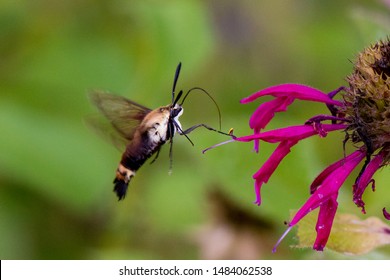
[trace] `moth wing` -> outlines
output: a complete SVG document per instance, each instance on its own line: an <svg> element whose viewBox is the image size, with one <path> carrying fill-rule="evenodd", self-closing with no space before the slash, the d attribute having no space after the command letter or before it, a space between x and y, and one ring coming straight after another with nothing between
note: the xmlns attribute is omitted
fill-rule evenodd
<svg viewBox="0 0 390 280"><path fill-rule="evenodd" d="M132 140L135 132L141 122L150 111L152 110L135 102L134 102L123 97L103 92L95 91L90 93L90 97L91 101L106 118L108 122L102 122L95 118L92 118L88 121L97 129L103 131L110 136L111 140L115 142L128 142Z"/></svg>

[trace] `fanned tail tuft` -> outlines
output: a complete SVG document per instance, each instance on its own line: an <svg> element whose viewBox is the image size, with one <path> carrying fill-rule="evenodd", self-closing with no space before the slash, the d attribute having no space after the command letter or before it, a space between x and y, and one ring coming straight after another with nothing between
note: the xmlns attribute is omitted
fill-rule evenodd
<svg viewBox="0 0 390 280"><path fill-rule="evenodd" d="M125 182L125 181L121 179L115 178L114 181L115 186L114 187L114 191L118 197L118 199L119 201L125 198L128 187L129 182Z"/></svg>

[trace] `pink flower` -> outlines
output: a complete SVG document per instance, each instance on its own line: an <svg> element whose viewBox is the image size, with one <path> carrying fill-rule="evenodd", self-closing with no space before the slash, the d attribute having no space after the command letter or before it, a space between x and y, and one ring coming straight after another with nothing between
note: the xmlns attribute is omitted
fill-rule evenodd
<svg viewBox="0 0 390 280"><path fill-rule="evenodd" d="M290 151L291 147L298 143L301 140L317 134L324 138L323 132L327 132L335 130L345 129L348 126L341 124L336 124L332 125L326 124L321 126L322 129L320 133L314 126L310 125L293 126L285 128L279 129L242 137L235 138L236 141L246 142L250 141L261 140L271 143L275 143L280 142L280 143L272 155L260 169L252 176L255 180L256 204L260 205L261 201L260 190L263 183L266 183L281 161Z"/></svg>
<svg viewBox="0 0 390 280"><path fill-rule="evenodd" d="M275 98L270 101L260 104L249 120L249 127L254 130L252 135L238 137L232 136L231 140L212 146L211 148L231 142L254 142L254 150L259 153L259 145L260 141L278 144L277 148L257 172L253 176L255 183L256 204L261 205L261 188L269 179L283 159L289 154L292 147L302 140L313 136L326 137L328 133L338 130L344 131L345 135L343 146L349 141L353 143L355 151L327 167L315 178L310 187L310 196L288 224L288 228L276 244L274 251L278 245L293 227L312 210L319 208L319 212L315 229L317 234L313 248L320 251L324 249L328 240L338 205L337 201L339 190L352 171L362 162L364 162L352 188L353 202L365 212L365 204L362 199L363 194L370 183L374 191L375 183L373 176L377 170L389 164L390 160L390 40L377 42L359 54L354 65L353 73L346 78L350 87L341 87L327 94L317 89L308 86L296 84L285 84L273 86L262 90L242 99L241 103L252 102L267 95ZM331 114L318 115L311 118L302 125L293 126L267 131L262 131L274 117L276 113L285 111L297 99L310 102L325 103ZM390 213L383 207L383 216L390 221ZM332 99L341 91L342 97L341 101Z"/></svg>
<svg viewBox="0 0 390 280"><path fill-rule="evenodd" d="M274 116L276 112L286 111L288 106L296 99L320 102L327 102L332 105L341 105L340 101L335 101L326 96L321 92L315 89L303 85L293 84L287 84L285 85L273 86L241 100L240 102L244 104L251 102L262 96L269 95L276 97L275 99L260 105L256 110L250 119L249 124L256 134L267 125ZM259 149L259 140L256 139L254 148L257 153Z"/></svg>
<svg viewBox="0 0 390 280"><path fill-rule="evenodd" d="M249 122L250 127L254 130L254 134L241 137L234 137L235 141L243 142L254 141L256 153L259 151L259 140L271 143L279 143L276 149L264 164L253 176L255 182L256 204L261 205L261 186L267 182L285 156L289 154L291 148L303 139L314 136L325 137L329 132L337 130L347 131L354 124L345 112L345 107L349 105L344 102L331 99L345 87L340 88L330 94L326 94L309 86L293 84L282 84L259 91L241 100L241 104L254 101L258 98L268 95L275 97L275 99L261 104L252 115ZM363 192L370 183L374 184L372 177L379 168L384 165L387 150L383 149L371 159L374 151L366 146L362 146L349 155L332 164L319 174L310 187L310 196L288 224L288 228L284 235L278 241L274 249L291 229L295 225L310 212L316 208L320 209L316 226L317 236L313 248L317 250L323 250L329 237L338 205L337 199L340 188L351 172L365 159L365 163L357 179L353 189L353 199L356 205L362 208L364 213L364 203L362 199ZM332 114L314 116L303 125L293 126L262 132L277 112L286 111L288 106L296 99L323 103L327 105ZM385 218L390 216L384 208ZM330 124L323 123L330 120Z"/></svg>
<svg viewBox="0 0 390 280"><path fill-rule="evenodd" d="M249 120L249 125L254 130L254 134L240 137L235 137L231 140L212 146L214 147L231 142L248 142L253 141L255 151L259 152L259 142L278 143L277 148L257 172L253 176L255 183L256 204L260 205L262 201L261 196L261 188L269 179L280 163L290 152L292 147L302 140L313 136L326 137L329 132L340 130L347 133L345 143L351 135L357 137L352 133L347 132L356 126L354 120L349 116L346 107L351 105L346 102L331 99L339 92L349 90L342 87L328 94L322 92L309 86L293 84L282 84L259 91L241 100L241 103L252 102L263 96L272 96L276 99L260 104ZM340 188L352 171L365 159L363 167L353 187L353 200L356 205L362 208L362 212L365 213L364 204L362 196L367 186L371 183L374 189L373 175L378 169L386 164L389 153L387 142L381 146L370 147L363 138L363 146L324 169L315 179L310 187L310 196L288 224L288 228L278 241L273 251L292 228L312 210L319 208L319 212L316 227L317 236L313 248L320 251L324 249L329 237L338 205L337 199ZM324 103L329 109L331 114L314 116L302 125L292 126L266 131L262 131L275 115L278 112L286 111L288 106L296 99ZM390 220L390 214L383 208L383 215ZM331 123L325 124L328 120ZM374 151L379 152L374 155Z"/></svg>

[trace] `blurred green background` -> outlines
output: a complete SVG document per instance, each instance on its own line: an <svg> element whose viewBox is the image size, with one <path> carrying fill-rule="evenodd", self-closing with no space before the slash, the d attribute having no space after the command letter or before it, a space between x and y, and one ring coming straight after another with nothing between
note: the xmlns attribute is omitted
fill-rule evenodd
<svg viewBox="0 0 390 280"><path fill-rule="evenodd" d="M304 0L221 1L85 0L54 1L46 0L27 1L1 0L0 5L0 258L5 259L191 259L214 258L265 258L278 259L347 258L329 251L323 253L291 248L296 242L292 233L281 245L277 254L271 254L271 248L285 229L284 221L289 219L289 209L298 209L308 197L308 187L313 179L323 168L343 155L341 133L333 134L324 139L309 139L297 145L263 189L263 205L258 207L252 203L255 199L252 176L276 146L262 143L260 154L252 153L252 143L233 143L202 154L202 149L225 140L224 136L200 129L190 134L194 147L183 137L175 137L173 171L169 177L168 146L164 147L157 162L143 166L132 181L125 201L118 202L112 190L112 182L121 154L113 145L99 136L85 124L85 118L97 113L88 100L87 92L92 89L103 89L129 98L151 108L168 104L176 65L181 61L183 65L177 88L185 91L194 86L205 88L218 102L222 115L222 129L226 131L233 126L236 136L249 134L248 118L259 103L239 105L240 99L262 88L279 83L305 83L328 92L345 84L344 77L351 72L351 61L360 50L390 33L390 1ZM186 102L181 122L184 128L201 122L218 127L218 116L214 106L204 94L192 94ZM323 105L296 102L287 113L279 114L269 127L300 124L314 114L327 113ZM376 175L377 191L365 193L368 215L381 216L381 208L389 205L389 170L382 170ZM342 189L339 200L339 211L363 216L351 200L352 177ZM236 227L234 219L227 219L224 201L227 197L250 217L247 225ZM232 254L217 254L225 245L236 241L253 240L245 244L239 244ZM355 258L389 258L389 248L380 248L373 253ZM256 219L268 221L263 228L254 226ZM209 195L217 189L219 195Z"/></svg>

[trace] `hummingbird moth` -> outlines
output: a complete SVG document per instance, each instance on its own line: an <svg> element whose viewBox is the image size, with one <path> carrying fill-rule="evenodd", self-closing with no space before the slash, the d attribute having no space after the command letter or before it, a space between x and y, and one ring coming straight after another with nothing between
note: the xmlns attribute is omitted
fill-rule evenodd
<svg viewBox="0 0 390 280"><path fill-rule="evenodd" d="M172 149L173 139L176 133L183 135L194 145L187 135L195 129L201 127L226 135L231 136L231 134L222 132L204 124L197 124L185 130L182 129L179 118L183 113L183 104L189 93L195 90L199 90L208 95L217 107L220 121L220 112L218 106L213 98L202 88L194 87L187 92L179 103L183 93L182 89L175 97L175 91L176 85L181 69L181 63L179 63L174 77L171 104L159 107L153 110L123 97L107 93L99 92L92 92L90 96L92 102L107 119L110 123L114 130L126 144L126 148L122 155L121 160L117 169L114 181L114 190L119 200L125 197L130 180L134 177L136 172L152 155L156 155L152 162L156 160L162 145L169 141L170 143L169 155L170 159L170 171L172 167Z"/></svg>

